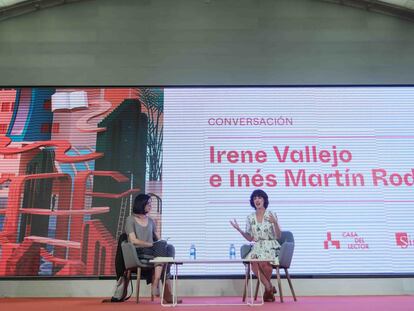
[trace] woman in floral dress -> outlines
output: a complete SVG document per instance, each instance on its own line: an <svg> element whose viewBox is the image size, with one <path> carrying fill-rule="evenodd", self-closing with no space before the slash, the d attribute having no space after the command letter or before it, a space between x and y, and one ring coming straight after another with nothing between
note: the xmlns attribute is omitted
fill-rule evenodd
<svg viewBox="0 0 414 311"><path fill-rule="evenodd" d="M254 243L250 252L246 257L246 259L266 259L271 260L273 264L278 264L278 254L280 249L280 245L277 240L281 235L280 227L276 216L271 212L267 210L269 202L267 194L262 190L254 190L250 197L250 204L256 211L247 217L246 227L246 231L242 231L236 220L230 221L231 225L247 240ZM262 262L252 263L252 269L256 276L260 276L261 281L265 288L264 297L265 301L274 301L274 296L275 290L271 283L272 267L270 262Z"/></svg>

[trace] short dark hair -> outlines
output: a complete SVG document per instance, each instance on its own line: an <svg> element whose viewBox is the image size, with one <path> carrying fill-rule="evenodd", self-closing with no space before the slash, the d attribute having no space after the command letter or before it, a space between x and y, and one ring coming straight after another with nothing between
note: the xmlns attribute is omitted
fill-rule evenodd
<svg viewBox="0 0 414 311"><path fill-rule="evenodd" d="M262 189L258 189L253 191L250 197L250 204L255 210L256 208L254 202L254 198L256 197L260 197L264 199L264 206L266 210L269 204L269 201L268 196L265 191L261 190Z"/></svg>
<svg viewBox="0 0 414 311"><path fill-rule="evenodd" d="M147 204L150 198L150 196L146 194L140 194L135 197L133 208L133 213L135 214L139 214L144 215L148 212L145 211L145 207Z"/></svg>

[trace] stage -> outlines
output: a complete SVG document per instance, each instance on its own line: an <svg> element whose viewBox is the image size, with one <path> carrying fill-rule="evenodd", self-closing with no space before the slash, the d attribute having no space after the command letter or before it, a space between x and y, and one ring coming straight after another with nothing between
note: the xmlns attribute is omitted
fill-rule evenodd
<svg viewBox="0 0 414 311"><path fill-rule="evenodd" d="M240 297L183 297L183 305L171 309L178 310L251 310L306 311L318 311L322 310L335 311L405 311L410 311L414 310L414 296L322 296L317 297L298 297L298 301L295 303L291 297L286 297L284 304L277 301L272 303L266 303L262 306L253 307L245 306L186 306L186 304L203 303L210 304L214 303L227 304L241 303ZM26 311L96 311L111 311L116 309L118 311L130 311L142 309L147 311L164 310L168 310L172 308L163 308L159 303L159 298L152 302L147 298L144 298L141 303L136 304L132 296L130 301L122 303L101 303L101 298L0 298L1 310Z"/></svg>

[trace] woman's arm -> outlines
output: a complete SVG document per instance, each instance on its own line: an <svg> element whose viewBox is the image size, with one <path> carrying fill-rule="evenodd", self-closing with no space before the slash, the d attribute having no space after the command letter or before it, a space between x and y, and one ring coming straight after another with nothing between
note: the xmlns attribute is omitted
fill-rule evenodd
<svg viewBox="0 0 414 311"><path fill-rule="evenodd" d="M280 227L278 223L278 219L276 215L275 215L271 212L270 211L269 220L273 226L276 235L276 239L279 239L281 236L281 231Z"/></svg>
<svg viewBox="0 0 414 311"><path fill-rule="evenodd" d="M246 240L250 242L253 241L253 237L249 234L248 233L241 230L239 225L235 219L232 221L230 221L230 224L243 236Z"/></svg>
<svg viewBox="0 0 414 311"><path fill-rule="evenodd" d="M160 240L160 237L157 232L157 228L158 224L156 220L151 218L153 222L154 226L153 224L153 240L156 241Z"/></svg>
<svg viewBox="0 0 414 311"><path fill-rule="evenodd" d="M134 232L130 232L128 235L129 241L130 242L133 244L138 247L152 247L153 245L153 243L148 242L138 239L137 238Z"/></svg>

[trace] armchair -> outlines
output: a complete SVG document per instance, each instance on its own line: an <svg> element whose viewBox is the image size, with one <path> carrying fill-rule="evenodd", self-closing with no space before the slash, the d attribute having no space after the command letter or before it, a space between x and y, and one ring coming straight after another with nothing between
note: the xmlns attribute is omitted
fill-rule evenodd
<svg viewBox="0 0 414 311"><path fill-rule="evenodd" d="M292 232L288 231L282 231L281 237L278 240L281 247L279 255L279 265L271 265L276 271L276 278L277 278L280 300L283 304L283 296L280 275L280 271L281 267L284 270L294 301L298 301L297 300L290 277L288 270L290 267L293 255L294 249L294 238ZM249 265L246 265L245 282L243 296L243 302L246 298L246 293L249 280L250 270ZM245 258L250 251L251 245L242 245L240 250L241 258ZM259 281L257 281L255 293L255 301L257 298L259 286Z"/></svg>
<svg viewBox="0 0 414 311"><path fill-rule="evenodd" d="M154 258L153 256L144 255L142 258L138 257L135 246L131 243L124 241L121 245L122 249L122 253L124 260L125 268L127 272L127 277L130 281L132 272L136 272L137 277L136 288L136 302L139 303L140 282L141 278L141 269L153 269L154 265L148 261ZM155 299L151 291L151 300L153 301Z"/></svg>

